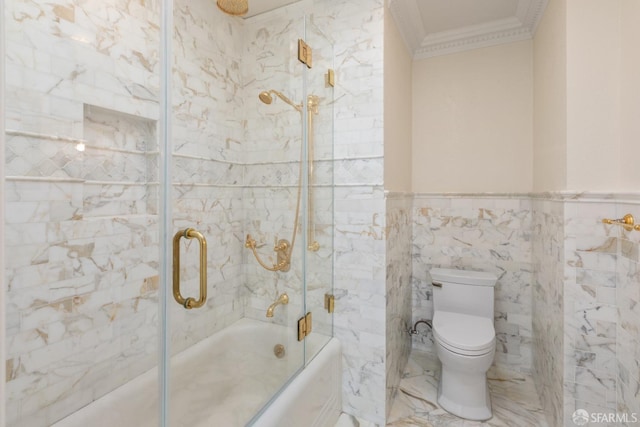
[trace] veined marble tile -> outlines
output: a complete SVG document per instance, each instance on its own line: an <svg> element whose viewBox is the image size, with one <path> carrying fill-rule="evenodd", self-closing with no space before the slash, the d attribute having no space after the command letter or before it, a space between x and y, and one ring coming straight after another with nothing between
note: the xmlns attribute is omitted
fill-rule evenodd
<svg viewBox="0 0 640 427"><path fill-rule="evenodd" d="M428 271L431 267L454 267L495 272L499 278L495 288L496 308L495 319L498 338L496 363L510 365L514 370L531 371L531 298L530 294L532 283L531 243L532 212L530 203L494 197L461 197L446 195L419 195L414 196L412 244L413 321L432 318L431 286ZM426 330L412 339L414 348L428 350L432 347L431 339Z"/></svg>

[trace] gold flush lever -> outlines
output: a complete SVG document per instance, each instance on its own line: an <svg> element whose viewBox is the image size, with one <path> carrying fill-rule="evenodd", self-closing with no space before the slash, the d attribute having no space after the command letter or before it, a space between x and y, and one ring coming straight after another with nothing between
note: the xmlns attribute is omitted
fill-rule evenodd
<svg viewBox="0 0 640 427"><path fill-rule="evenodd" d="M173 239L173 294L176 301L186 309L200 308L205 304L207 297L207 245L206 240L202 233L192 228L187 228L176 233ZM185 298L181 295L180 288L180 241L182 237L189 239L197 238L200 248L200 295L198 301L191 297Z"/></svg>

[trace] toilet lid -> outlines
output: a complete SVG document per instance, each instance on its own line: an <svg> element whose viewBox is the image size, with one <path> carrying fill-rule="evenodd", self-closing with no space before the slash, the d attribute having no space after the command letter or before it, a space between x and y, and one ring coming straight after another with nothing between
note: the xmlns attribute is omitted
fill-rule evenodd
<svg viewBox="0 0 640 427"><path fill-rule="evenodd" d="M442 311L438 311L434 314L433 321L433 329L434 337L449 347L462 350L481 353L491 349L495 344L495 332L493 323L490 319L482 317L457 313Z"/></svg>

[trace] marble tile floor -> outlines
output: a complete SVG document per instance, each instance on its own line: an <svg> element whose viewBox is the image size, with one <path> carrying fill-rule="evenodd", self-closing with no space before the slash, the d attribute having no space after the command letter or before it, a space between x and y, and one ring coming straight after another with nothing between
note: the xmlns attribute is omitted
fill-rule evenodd
<svg viewBox="0 0 640 427"><path fill-rule="evenodd" d="M531 376L492 367L488 374L494 415L492 419L482 422L464 420L448 413L437 405L437 388L440 364L435 355L414 350L410 357L387 423L387 427L548 427L533 381ZM335 427L378 427L371 423L343 414Z"/></svg>

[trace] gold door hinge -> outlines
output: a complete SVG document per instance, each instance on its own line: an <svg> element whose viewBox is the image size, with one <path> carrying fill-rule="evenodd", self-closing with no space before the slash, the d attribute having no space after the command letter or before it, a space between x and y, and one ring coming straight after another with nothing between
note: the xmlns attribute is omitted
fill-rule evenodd
<svg viewBox="0 0 640 427"><path fill-rule="evenodd" d="M299 61L308 66L308 68L312 68L312 50L310 46L303 41L305 40L299 39L298 44L298 57Z"/></svg>
<svg viewBox="0 0 640 427"><path fill-rule="evenodd" d="M328 71L326 75L326 80L327 86L335 87L335 73L333 69L328 69Z"/></svg>
<svg viewBox="0 0 640 427"><path fill-rule="evenodd" d="M324 307L328 312L328 313L332 313L334 312L335 304L335 299L334 295L329 294L325 294Z"/></svg>
<svg viewBox="0 0 640 427"><path fill-rule="evenodd" d="M298 321L298 341L302 341L307 336L311 333L312 329L312 314L313 313L309 312Z"/></svg>

